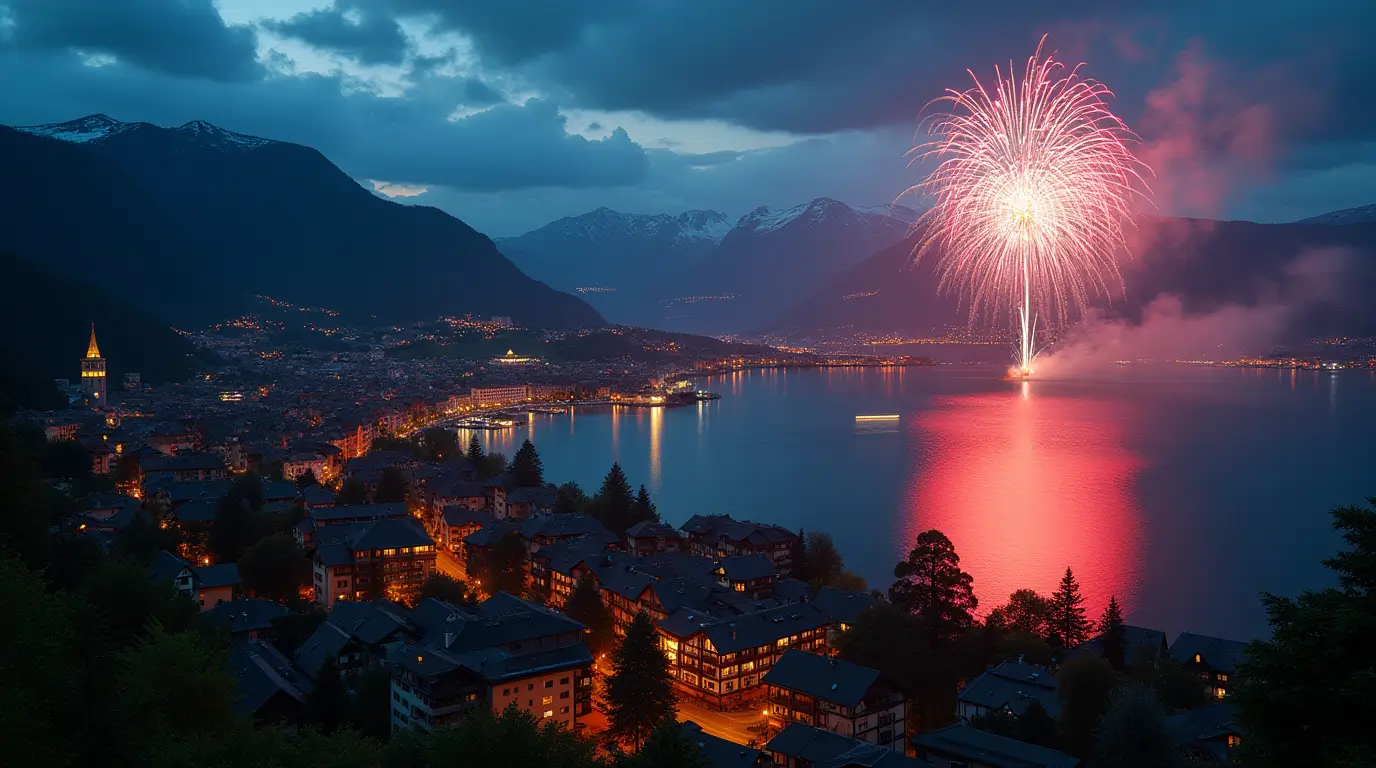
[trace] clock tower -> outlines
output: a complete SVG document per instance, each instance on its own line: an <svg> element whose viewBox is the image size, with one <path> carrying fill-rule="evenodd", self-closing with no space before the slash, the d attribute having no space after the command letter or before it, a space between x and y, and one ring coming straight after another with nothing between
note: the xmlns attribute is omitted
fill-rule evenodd
<svg viewBox="0 0 1376 768"><path fill-rule="evenodd" d="M81 361L81 391L93 407L105 407L107 398L106 361L102 356L98 347L93 322L86 356Z"/></svg>

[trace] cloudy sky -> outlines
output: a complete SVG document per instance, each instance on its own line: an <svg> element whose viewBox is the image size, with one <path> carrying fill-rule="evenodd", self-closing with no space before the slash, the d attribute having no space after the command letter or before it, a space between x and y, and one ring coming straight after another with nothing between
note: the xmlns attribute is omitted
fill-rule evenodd
<svg viewBox="0 0 1376 768"><path fill-rule="evenodd" d="M359 181L399 200L439 206L493 236L511 235L600 206L647 214L709 207L735 216L761 205L786 206L824 195L857 205L889 201L919 177L903 163L925 102L995 67L1031 55L1039 39L1116 90L1115 108L1142 136L1141 154L1154 167L1158 207L1164 212L1281 221L1376 201L1376 50L1368 39L1376 24L1376 3L1369 0L1082 0L952 3L913 0L0 0L0 124L38 124L103 112L117 119L171 125L202 118L228 129L315 146Z"/></svg>

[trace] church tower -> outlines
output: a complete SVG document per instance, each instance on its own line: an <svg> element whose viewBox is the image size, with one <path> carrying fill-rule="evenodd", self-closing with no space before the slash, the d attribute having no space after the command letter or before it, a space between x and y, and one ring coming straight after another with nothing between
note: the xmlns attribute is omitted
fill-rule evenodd
<svg viewBox="0 0 1376 768"><path fill-rule="evenodd" d="M98 347L93 322L87 351L85 356L81 361L81 391L93 407L105 407L107 398L106 361L102 356Z"/></svg>

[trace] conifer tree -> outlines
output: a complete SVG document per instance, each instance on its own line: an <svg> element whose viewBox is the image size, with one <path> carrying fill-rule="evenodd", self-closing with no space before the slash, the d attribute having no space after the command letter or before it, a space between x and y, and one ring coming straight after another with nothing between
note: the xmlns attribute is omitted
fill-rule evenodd
<svg viewBox="0 0 1376 768"><path fill-rule="evenodd" d="M631 519L635 496L623 470L618 463L614 462L599 490L590 503L589 510L608 530L619 534L632 524Z"/></svg>
<svg viewBox="0 0 1376 768"><path fill-rule="evenodd" d="M921 618L926 626L932 648L955 639L959 634L973 625L977 599L973 591L971 576L960 569L958 556L951 541L937 529L918 534L916 545L907 558L896 565L893 572L897 580L889 589L889 599L893 604Z"/></svg>
<svg viewBox="0 0 1376 768"><path fill-rule="evenodd" d="M466 454L466 457L475 469L481 467L485 454L481 443L475 431L470 437Z"/></svg>
<svg viewBox="0 0 1376 768"><path fill-rule="evenodd" d="M544 483L542 462L534 445L530 440L526 439L515 455L511 464L510 473L517 487L533 487L542 486Z"/></svg>
<svg viewBox="0 0 1376 768"><path fill-rule="evenodd" d="M1100 620L1098 628L1104 656L1116 670L1122 671L1126 664L1127 639L1124 618L1115 596L1111 596L1110 601Z"/></svg>
<svg viewBox="0 0 1376 768"><path fill-rule="evenodd" d="M1050 597L1050 609L1049 630L1055 643L1066 649L1075 648L1089 639L1091 624L1085 614L1084 599L1079 590L1079 586L1073 575L1069 566L1056 592Z"/></svg>
<svg viewBox="0 0 1376 768"><path fill-rule="evenodd" d="M674 717L676 698L666 656L659 646L653 623L648 614L642 611L632 621L621 644L612 655L612 672L606 680L603 707L609 721L608 738L632 744L637 751L655 728L665 721Z"/></svg>
<svg viewBox="0 0 1376 768"><path fill-rule="evenodd" d="M594 578L589 574L584 574L578 581L565 606L564 612L568 617L585 625L589 631L586 637L586 643L594 658L611 651L615 641L612 616L602 599Z"/></svg>
<svg viewBox="0 0 1376 768"><path fill-rule="evenodd" d="M632 506L631 517L627 527L642 522L659 522L659 517L656 506L652 502L645 486L642 483Z"/></svg>
<svg viewBox="0 0 1376 768"><path fill-rule="evenodd" d="M807 582L811 580L811 571L807 548L806 537L804 530L800 528L796 540L791 544L790 565L790 577Z"/></svg>

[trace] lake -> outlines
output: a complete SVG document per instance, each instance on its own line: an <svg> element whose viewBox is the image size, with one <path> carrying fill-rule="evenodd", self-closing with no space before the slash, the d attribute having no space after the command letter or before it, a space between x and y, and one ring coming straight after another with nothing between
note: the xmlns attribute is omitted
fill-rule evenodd
<svg viewBox="0 0 1376 768"><path fill-rule="evenodd" d="M511 455L526 436L535 441L550 481L575 480L591 495L613 460L619 460L634 485L647 485L663 519L678 526L693 514L718 513L830 533L851 569L880 589L892 582L892 569L923 529L938 528L953 541L985 612L1020 587L1051 593L1068 565L1073 568L1094 618L1115 594L1134 623L1175 633L1184 630L1245 640L1268 633L1259 591L1288 594L1332 583L1321 562L1341 545L1327 511L1376 494L1376 373L1168 366L1122 366L1085 380L1001 381L1002 366L941 366L900 369L826 369L748 371L702 381L723 399L678 409L600 408L534 417L527 428L481 434L490 449ZM856 422L856 415L898 415L896 420Z"/></svg>

